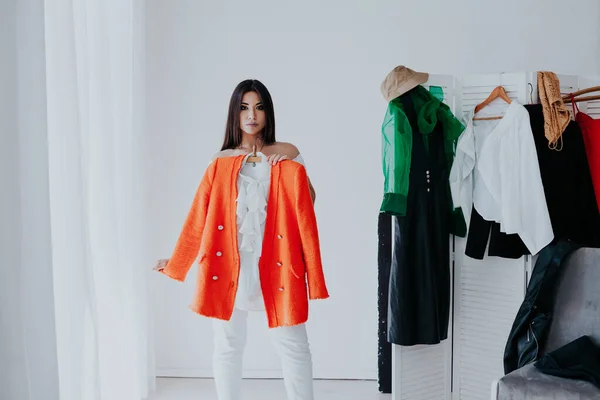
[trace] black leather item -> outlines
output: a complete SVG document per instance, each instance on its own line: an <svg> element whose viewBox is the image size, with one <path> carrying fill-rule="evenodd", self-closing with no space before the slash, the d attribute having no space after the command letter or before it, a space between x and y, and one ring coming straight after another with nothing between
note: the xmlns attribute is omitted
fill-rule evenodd
<svg viewBox="0 0 600 400"><path fill-rule="evenodd" d="M387 338L389 287L390 271L392 255L392 216L380 212L378 222L378 377L379 391L382 393L392 393L392 347Z"/></svg>
<svg viewBox="0 0 600 400"><path fill-rule="evenodd" d="M545 342L551 321L557 284L560 277L561 267L568 256L581 246L577 243L567 240L553 241L553 242L540 251L529 282L525 298L517 314L507 341L504 356L504 372L507 374L525 365L538 359L540 350Z"/></svg>
<svg viewBox="0 0 600 400"><path fill-rule="evenodd" d="M535 363L535 367L541 372L549 375L572 379L584 380L593 383L596 387L600 388L600 348L593 343L589 336L585 335L552 352L546 354Z"/></svg>

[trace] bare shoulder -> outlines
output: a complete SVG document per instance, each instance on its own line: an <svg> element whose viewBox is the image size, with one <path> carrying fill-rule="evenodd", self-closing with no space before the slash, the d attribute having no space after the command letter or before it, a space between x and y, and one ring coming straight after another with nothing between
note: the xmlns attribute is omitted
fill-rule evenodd
<svg viewBox="0 0 600 400"><path fill-rule="evenodd" d="M273 152L284 155L288 156L288 158L293 159L297 157L300 153L298 149L294 144L285 142L278 142L273 145Z"/></svg>

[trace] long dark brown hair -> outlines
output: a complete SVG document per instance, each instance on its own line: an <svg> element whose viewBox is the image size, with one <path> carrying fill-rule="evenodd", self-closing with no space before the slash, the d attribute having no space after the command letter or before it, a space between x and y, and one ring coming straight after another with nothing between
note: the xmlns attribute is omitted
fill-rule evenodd
<svg viewBox="0 0 600 400"><path fill-rule="evenodd" d="M275 134L275 120L273 102L270 94L264 84L257 80L250 79L243 81L237 85L232 94L230 101L223 145L221 150L234 149L238 147L242 142L242 131L240 125L241 102L244 94L250 92L254 92L258 94L263 104L266 119L264 129L260 134L260 138L263 145L269 145L275 143L276 139Z"/></svg>

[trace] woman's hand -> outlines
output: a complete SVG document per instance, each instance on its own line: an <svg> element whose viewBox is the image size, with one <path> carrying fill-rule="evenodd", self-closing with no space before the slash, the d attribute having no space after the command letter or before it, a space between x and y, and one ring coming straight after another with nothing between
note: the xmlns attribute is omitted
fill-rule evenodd
<svg viewBox="0 0 600 400"><path fill-rule="evenodd" d="M153 270L155 271L159 271L163 270L166 266L169 260L167 259L161 259L160 261L159 259Z"/></svg>
<svg viewBox="0 0 600 400"><path fill-rule="evenodd" d="M276 165L278 162L289 159L290 158L286 155L276 154L271 154L271 155L267 157L267 162L268 162L273 165Z"/></svg>

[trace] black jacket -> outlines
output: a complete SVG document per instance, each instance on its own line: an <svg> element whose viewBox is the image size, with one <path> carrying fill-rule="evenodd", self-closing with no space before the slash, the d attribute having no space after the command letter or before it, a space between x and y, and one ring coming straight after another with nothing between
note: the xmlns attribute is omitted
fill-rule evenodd
<svg viewBox="0 0 600 400"><path fill-rule="evenodd" d="M535 367L541 372L549 375L571 379L584 380L593 383L596 387L600 389L600 347L597 347L589 336L585 335L551 352L544 355L535 363Z"/></svg>
<svg viewBox="0 0 600 400"><path fill-rule="evenodd" d="M538 359L540 350L544 347L545 340L551 323L556 288L560 274L561 266L566 257L581 246L567 239L553 242L540 251L528 285L525 298L518 312L509 335L504 354L504 372L507 374L525 365Z"/></svg>

